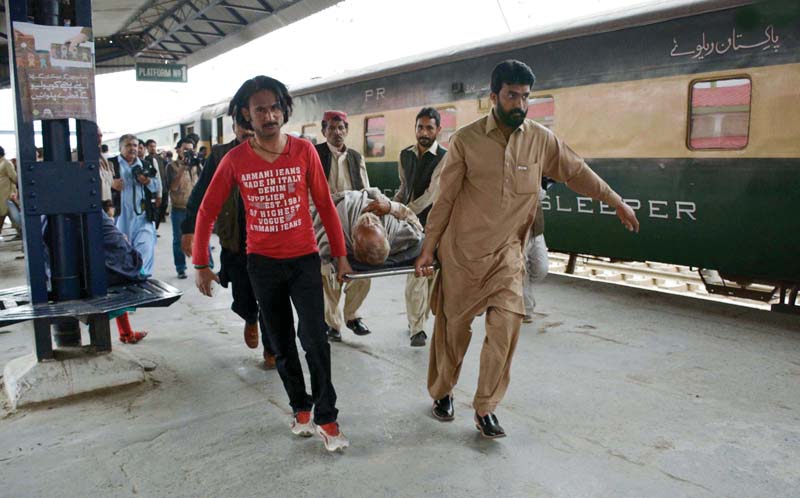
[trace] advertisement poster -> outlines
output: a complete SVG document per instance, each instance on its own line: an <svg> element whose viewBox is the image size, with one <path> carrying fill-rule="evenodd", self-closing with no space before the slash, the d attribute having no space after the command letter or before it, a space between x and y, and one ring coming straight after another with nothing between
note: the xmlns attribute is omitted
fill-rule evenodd
<svg viewBox="0 0 800 498"><path fill-rule="evenodd" d="M51 26L14 22L13 27L13 39L23 116L26 121L71 118L95 121L94 54L94 44L91 28Z"/></svg>

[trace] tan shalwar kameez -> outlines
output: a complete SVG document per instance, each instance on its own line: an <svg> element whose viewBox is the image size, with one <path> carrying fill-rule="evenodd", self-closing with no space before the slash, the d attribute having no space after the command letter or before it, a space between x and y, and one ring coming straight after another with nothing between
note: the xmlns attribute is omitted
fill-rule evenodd
<svg viewBox="0 0 800 498"><path fill-rule="evenodd" d="M6 216L9 216L7 202L11 195L16 192L17 174L14 165L3 156L0 160L0 232L2 229ZM19 228L17 228L18 232L19 235Z"/></svg>
<svg viewBox="0 0 800 498"><path fill-rule="evenodd" d="M0 159L0 228L2 225L2 221L8 214L8 210L6 201L10 198L11 194L16 192L17 174L14 165L4 157Z"/></svg>
<svg viewBox="0 0 800 498"><path fill-rule="evenodd" d="M112 201L112 188L114 171L108 160L101 155L99 159L100 166L99 171L101 182L101 201Z"/></svg>
<svg viewBox="0 0 800 498"><path fill-rule="evenodd" d="M568 185L572 190L614 206L619 202L619 196L583 162L581 158L547 129L532 120L527 120L506 139L491 114L458 130L452 137L441 176L438 196L429 214L426 226L426 247L437 245L441 270L432 300L435 322L429 362L428 389L432 399L440 399L454 390L471 336L471 324L474 317L486 312L486 336L481 350L478 386L473 402L474 409L482 414L493 411L506 392L510 379L510 367L524 313L523 296L524 259L523 250L525 239L536 212L543 174Z"/></svg>

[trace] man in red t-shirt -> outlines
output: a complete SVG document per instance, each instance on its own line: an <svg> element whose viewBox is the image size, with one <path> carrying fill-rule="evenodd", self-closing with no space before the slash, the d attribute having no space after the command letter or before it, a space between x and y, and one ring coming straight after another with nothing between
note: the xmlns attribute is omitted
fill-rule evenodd
<svg viewBox="0 0 800 498"><path fill-rule="evenodd" d="M330 347L326 338L319 252L309 209L309 193L319 213L331 244L331 253L337 264L339 278L352 271L347 261L343 232L318 155L310 142L281 133L281 127L289 120L293 101L284 83L264 75L245 81L233 98L236 124L254 131L254 136L230 151L221 161L198 210L192 255L196 270L196 284L203 294L210 296L212 282L218 278L208 267L208 252L197 249L208 245L213 224L232 187L236 185L244 202L246 216L248 273L261 311L265 319L270 343L276 355L277 367L293 410L292 433L302 436L320 435L328 451L344 450L349 444L337 423L336 395L331 379ZM296 346L293 318L287 295L295 306L299 321L297 335L305 352L311 379L312 395L308 396Z"/></svg>

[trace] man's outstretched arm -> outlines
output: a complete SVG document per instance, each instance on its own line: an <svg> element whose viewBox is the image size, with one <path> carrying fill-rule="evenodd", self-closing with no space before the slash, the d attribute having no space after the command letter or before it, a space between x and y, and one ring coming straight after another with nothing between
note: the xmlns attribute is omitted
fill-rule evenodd
<svg viewBox="0 0 800 498"><path fill-rule="evenodd" d="M543 168L543 175L566 183L569 188L577 193L599 201L615 208L617 216L627 230L639 233L639 222L632 208L624 202L622 198L584 162L582 158L567 145L555 136L551 136L551 141L547 144L546 158Z"/></svg>

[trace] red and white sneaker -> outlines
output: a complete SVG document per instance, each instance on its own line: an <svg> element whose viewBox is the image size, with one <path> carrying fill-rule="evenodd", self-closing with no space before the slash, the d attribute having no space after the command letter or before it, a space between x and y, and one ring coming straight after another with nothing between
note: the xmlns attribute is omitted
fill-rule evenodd
<svg viewBox="0 0 800 498"><path fill-rule="evenodd" d="M301 411L296 413L293 417L291 425L291 430L293 434L303 437L309 437L313 435L315 431L315 427L313 422L311 419L311 411Z"/></svg>
<svg viewBox="0 0 800 498"><path fill-rule="evenodd" d="M339 428L339 424L335 421L330 423L316 426L316 431L323 441L326 449L330 452L341 452L349 446L349 442Z"/></svg>

